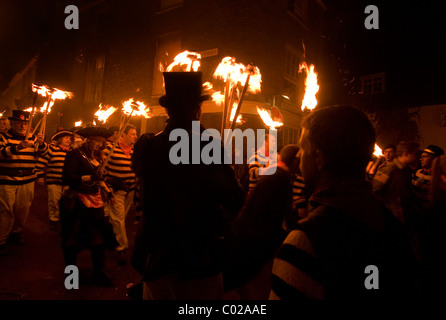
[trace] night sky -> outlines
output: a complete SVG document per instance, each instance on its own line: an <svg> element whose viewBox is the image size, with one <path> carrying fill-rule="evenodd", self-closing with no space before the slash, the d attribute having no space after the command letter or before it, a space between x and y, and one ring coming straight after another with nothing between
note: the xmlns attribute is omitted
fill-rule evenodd
<svg viewBox="0 0 446 320"><path fill-rule="evenodd" d="M446 72L446 26L442 19L443 11L439 1L408 2L404 1L328 0L323 2L327 5L327 29L324 35L331 54L335 56L343 67L353 73L365 73L382 69L384 71L390 69L401 76L401 90L425 89L428 95L437 94L445 85L444 76ZM67 4L75 4L83 1L38 0L0 0L0 90L4 89L15 74L22 69L47 41L51 40L52 33L64 28L63 23L65 16L63 9ZM365 30L364 21L367 16L363 11L368 4L375 4L379 10L379 30Z"/></svg>

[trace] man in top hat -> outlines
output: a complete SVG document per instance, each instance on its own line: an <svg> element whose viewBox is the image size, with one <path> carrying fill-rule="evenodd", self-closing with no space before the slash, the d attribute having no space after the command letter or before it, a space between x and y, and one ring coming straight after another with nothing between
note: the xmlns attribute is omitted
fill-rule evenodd
<svg viewBox="0 0 446 320"><path fill-rule="evenodd" d="M205 129L201 125L198 130L193 131L193 121L199 121L201 113L201 103L210 97L202 95L201 72L165 72L164 77L166 94L159 99L160 105L166 108L169 118L164 130L152 137L136 141L133 160L132 161L136 175L141 178L143 194L143 217L135 244L131 265L143 276L143 299L192 299L223 299L223 285L221 273L225 254L225 232L224 223L228 213L236 214L243 204L244 193L237 181L233 169L227 164L172 164L169 154L176 141L171 141L170 136L174 129L184 130L190 140L200 139ZM205 144L201 142L200 153ZM189 144L190 157L193 151Z"/></svg>
<svg viewBox="0 0 446 320"><path fill-rule="evenodd" d="M421 168L417 170L412 180L415 195L421 202L423 206L427 206L429 201L431 181L432 181L432 163L435 158L444 154L443 149L435 145L430 145L422 151L420 160L421 164Z"/></svg>
<svg viewBox="0 0 446 320"><path fill-rule="evenodd" d="M42 185L46 182L48 194L48 215L50 223L50 228L53 230L57 230L59 219L59 201L63 193L68 188L63 184L62 177L62 173L66 155L71 149L72 142L74 137L74 132L67 130L60 130L53 134L50 139L52 142L43 156L39 157L37 164L38 183Z"/></svg>
<svg viewBox="0 0 446 320"><path fill-rule="evenodd" d="M13 114L9 119L12 127L6 132L0 133L0 252L8 252L6 245L8 240L13 243L23 243L21 233L26 222L29 211L34 195L34 183L37 177L35 169L37 157L44 153L47 149L47 145L42 134L38 134L34 137L26 137L27 130L29 123L29 112L18 110L13 110Z"/></svg>

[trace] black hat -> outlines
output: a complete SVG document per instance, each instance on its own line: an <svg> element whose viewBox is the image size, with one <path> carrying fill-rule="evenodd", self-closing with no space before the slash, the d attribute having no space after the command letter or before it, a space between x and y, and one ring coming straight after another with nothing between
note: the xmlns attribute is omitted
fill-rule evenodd
<svg viewBox="0 0 446 320"><path fill-rule="evenodd" d="M166 95L160 97L159 102L161 106L167 108L180 105L185 106L189 103L195 103L204 101L209 99L210 95L202 95L202 72L163 72Z"/></svg>
<svg viewBox="0 0 446 320"><path fill-rule="evenodd" d="M22 121L29 121L30 113L31 112L19 110L12 110L12 116L8 118L9 120Z"/></svg>
<svg viewBox="0 0 446 320"><path fill-rule="evenodd" d="M112 133L116 131L119 131L119 127L117 126L112 126L107 129L111 131L111 133Z"/></svg>
<svg viewBox="0 0 446 320"><path fill-rule="evenodd" d="M423 150L423 152L424 152L434 155L434 157L436 157L444 154L444 153L443 149L435 145L429 145L428 147Z"/></svg>
<svg viewBox="0 0 446 320"><path fill-rule="evenodd" d="M88 137L97 136L107 138L111 136L112 134L112 132L108 129L104 127L97 127L91 126L93 127L89 127L83 128L76 132L79 135L83 137Z"/></svg>
<svg viewBox="0 0 446 320"><path fill-rule="evenodd" d="M53 134L50 138L50 140L56 140L62 137L69 135L69 136L73 136L75 134L71 131L67 130L60 130Z"/></svg>

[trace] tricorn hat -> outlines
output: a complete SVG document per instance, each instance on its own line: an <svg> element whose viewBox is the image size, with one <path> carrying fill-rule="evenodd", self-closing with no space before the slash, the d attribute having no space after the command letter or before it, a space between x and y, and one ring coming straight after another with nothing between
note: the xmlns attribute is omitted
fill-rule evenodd
<svg viewBox="0 0 446 320"><path fill-rule="evenodd" d="M29 121L30 117L30 112L21 110L12 110L12 116L8 118L9 120L22 121Z"/></svg>
<svg viewBox="0 0 446 320"><path fill-rule="evenodd" d="M53 134L50 138L50 140L56 140L60 138L68 135L70 136L74 136L74 133L72 131L66 130L60 130Z"/></svg>
<svg viewBox="0 0 446 320"><path fill-rule="evenodd" d="M422 151L433 155L436 157L444 154L444 150L441 148L435 145L430 145Z"/></svg>
<svg viewBox="0 0 446 320"><path fill-rule="evenodd" d="M165 88L166 94L159 99L160 105L166 108L174 106L185 106L189 103L198 103L209 99L211 96L202 94L202 72L163 72Z"/></svg>
<svg viewBox="0 0 446 320"><path fill-rule="evenodd" d="M88 137L97 136L107 138L111 136L112 134L112 132L108 129L104 127L96 127L93 126L89 127L83 128L76 132L79 135L86 138Z"/></svg>

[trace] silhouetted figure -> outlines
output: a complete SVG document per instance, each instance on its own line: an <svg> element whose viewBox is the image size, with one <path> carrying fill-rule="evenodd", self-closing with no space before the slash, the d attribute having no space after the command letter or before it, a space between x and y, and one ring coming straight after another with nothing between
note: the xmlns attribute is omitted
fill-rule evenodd
<svg viewBox="0 0 446 320"><path fill-rule="evenodd" d="M152 137L145 137L135 145L133 164L137 176L141 178L143 194L143 216L137 236L132 261L134 268L143 275L144 287L144 299L221 299L223 295L223 285L221 272L226 252L225 247L226 227L228 220L227 211L235 215L243 204L244 194L235 177L234 171L229 165L212 163L204 164L200 158L200 154L207 143L202 142L198 148L193 148L192 141L201 140L204 130L202 126L194 127L192 121L198 121L201 113L201 102L209 97L202 95L201 72L165 72L164 76L166 95L160 98L160 105L166 108L169 118L167 125L163 131ZM181 134L182 139L187 139L186 144L187 154L185 162L176 164L178 151L171 155L172 148L179 143L179 136L174 133ZM199 164L191 164L192 158L199 159ZM223 161L224 151L222 146L221 152Z"/></svg>
<svg viewBox="0 0 446 320"><path fill-rule="evenodd" d="M357 299L374 298L400 299L409 296L413 293L415 260L408 241L401 225L385 207L376 200L365 177L365 169L374 149L375 139L374 129L367 116L358 109L346 106L335 106L316 109L303 119L302 125L303 129L299 144L300 148L300 169L306 186L311 194L309 215L298 222L296 230L291 231L280 248L274 261L273 269L272 288L270 299L300 300L311 299L320 299L349 301ZM376 269L369 275L368 265Z"/></svg>

